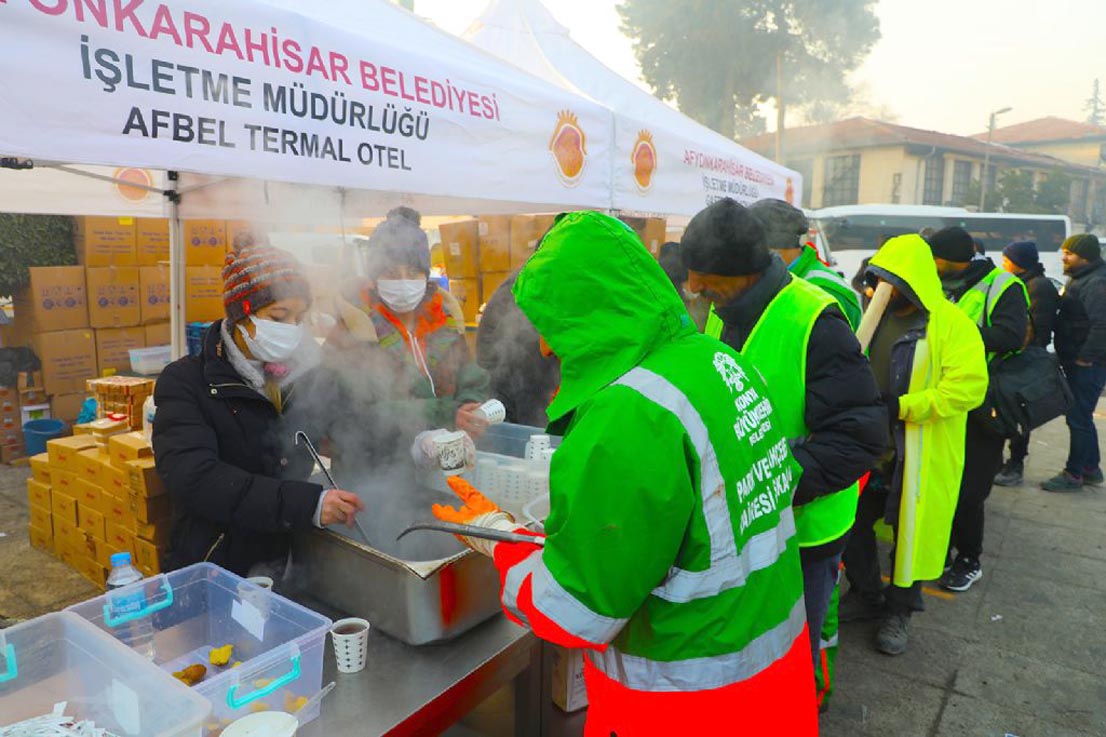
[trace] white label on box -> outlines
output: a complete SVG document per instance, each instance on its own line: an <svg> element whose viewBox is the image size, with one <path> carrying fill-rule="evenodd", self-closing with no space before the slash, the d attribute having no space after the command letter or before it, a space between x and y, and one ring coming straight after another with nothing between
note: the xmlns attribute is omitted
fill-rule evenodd
<svg viewBox="0 0 1106 737"><path fill-rule="evenodd" d="M259 609L251 603L246 601L235 601L232 605L231 615L234 620L259 641L263 641L266 621Z"/></svg>
<svg viewBox="0 0 1106 737"><path fill-rule="evenodd" d="M450 245L450 250L451 254L455 257L461 257L461 244L458 242L451 242Z"/></svg>
<svg viewBox="0 0 1106 737"><path fill-rule="evenodd" d="M142 730L140 706L138 695L135 691L117 679L113 679L110 695L110 708L115 720L126 734L140 734Z"/></svg>
<svg viewBox="0 0 1106 737"><path fill-rule="evenodd" d="M478 233L480 237L484 237L488 235L489 228L487 222L479 222L478 227Z"/></svg>

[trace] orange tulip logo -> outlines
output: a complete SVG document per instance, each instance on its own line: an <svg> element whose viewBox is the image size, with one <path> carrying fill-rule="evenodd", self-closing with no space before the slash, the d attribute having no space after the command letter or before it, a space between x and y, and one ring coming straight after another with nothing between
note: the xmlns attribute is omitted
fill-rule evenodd
<svg viewBox="0 0 1106 737"><path fill-rule="evenodd" d="M631 159L634 169L634 177L640 192L645 193L652 187L652 177L657 167L657 154L651 133L646 130L641 130L631 152Z"/></svg>
<svg viewBox="0 0 1106 737"><path fill-rule="evenodd" d="M549 149L554 159L559 177L566 186L574 186L578 184L584 169L587 155L585 135L575 115L569 111L563 111L559 113L556 127L549 144Z"/></svg>
<svg viewBox="0 0 1106 737"><path fill-rule="evenodd" d="M139 203L145 200L151 193L144 187L151 187L154 183L148 170L137 168L120 168L115 170L116 188L120 196L130 202ZM140 186L129 186L128 183L132 184Z"/></svg>

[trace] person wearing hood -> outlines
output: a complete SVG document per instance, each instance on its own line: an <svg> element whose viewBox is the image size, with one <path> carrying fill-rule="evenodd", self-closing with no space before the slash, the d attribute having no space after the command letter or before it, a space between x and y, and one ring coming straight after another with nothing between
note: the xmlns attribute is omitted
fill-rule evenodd
<svg viewBox="0 0 1106 737"><path fill-rule="evenodd" d="M1026 344L1047 348L1052 340L1052 335L1060 303L1060 296L1052 281L1045 275L1044 266L1040 263L1037 245L1031 241L1017 241L1006 246L1003 251L1003 268L1021 279L1026 286L1029 298L1029 334ZM1010 439L1010 456L993 480L996 485L1008 487L1021 485L1023 480L1024 461L1028 454L1029 433Z"/></svg>
<svg viewBox="0 0 1106 737"><path fill-rule="evenodd" d="M873 287L883 281L892 286L891 300L882 314L868 350L877 383L886 399L892 426L892 445L874 468L859 507L843 560L851 590L841 600L840 620L882 619L875 645L884 654L899 655L907 649L911 613L922 610L921 581L939 578L944 570L952 523L964 469L965 433L968 412L982 403L989 382L983 340L970 318L945 298L929 246L919 235L893 237L873 256L868 271ZM873 525L882 518L896 531L891 582L884 588Z"/></svg>
<svg viewBox="0 0 1106 737"><path fill-rule="evenodd" d="M312 300L310 288L298 262L284 251L255 245L228 257L223 273L225 318L212 324L205 335L202 354L183 358L167 366L157 381L154 397L157 407L152 439L156 468L175 502L167 568L174 569L207 560L246 577L256 565L285 561L292 531L351 521L362 505L356 494L340 490L324 491L320 485L306 481L314 464L308 454L293 452L295 426L282 421L297 399L296 383L317 364L318 346L302 325Z"/></svg>
<svg viewBox="0 0 1106 737"><path fill-rule="evenodd" d="M544 350L562 362L562 388L548 409L551 431L564 436L552 462L544 545L466 538L471 547L492 556L500 574L503 604L510 617L547 641L585 650L584 676L590 702L584 735L607 737L612 734L652 737L730 731L812 737L818 730L798 549L790 498L799 473L762 379L746 358L696 330L667 276L628 226L600 212L577 212L562 216L520 273L514 291L518 304L539 333ZM513 531L522 529L463 480L450 482L465 504L460 510L439 506L433 511L442 519Z"/></svg>
<svg viewBox="0 0 1106 737"><path fill-rule="evenodd" d="M820 663L820 636L837 580L841 555L854 520L859 493L858 480L868 471L888 443L886 411L870 367L850 327L833 298L818 287L790 274L781 257L769 249L762 218L728 197L710 205L691 219L681 241L684 264L689 269L689 286L714 304L705 332L739 352L753 364L765 379L782 429L803 472L792 501L802 562L807 620L810 628L812 662ZM788 237L797 242L794 225Z"/></svg>
<svg viewBox="0 0 1106 737"><path fill-rule="evenodd" d="M417 211L402 206L391 211L369 238L366 256L366 278L347 283L335 299L338 320L324 347L322 386L313 387L318 406L330 409L331 420L328 434L336 466L347 477L360 477L367 472L402 466L412 458L422 466L436 463L432 438L450 428L465 431L474 441L483 433L488 421L476 410L488 396L488 374L473 359L465 339L463 313L456 299L430 279L430 248Z"/></svg>
<svg viewBox="0 0 1106 737"><path fill-rule="evenodd" d="M792 275L805 280L818 287L832 297L854 331L860 325L861 307L857 293L842 276L820 260L817 249L806 241L809 231L809 222L801 210L782 200L767 198L758 201L749 206L749 211L760 223L765 231L768 246L779 255Z"/></svg>
<svg viewBox="0 0 1106 737"><path fill-rule="evenodd" d="M1097 236L1089 234L1070 236L1061 246L1061 256L1068 281L1063 290L1055 332L1055 347L1073 395L1073 402L1066 415L1070 438L1069 456L1063 471L1041 485L1044 490L1054 492L1069 492L1081 490L1084 485L1097 486L1103 483L1100 446L1094 419L1094 410L1106 384L1106 268Z"/></svg>
<svg viewBox="0 0 1106 737"><path fill-rule="evenodd" d="M1016 275L999 268L988 258L978 258L972 237L963 228L952 226L936 232L928 239L943 289L948 299L955 304L975 323L983 341L988 360L1018 351L1024 347L1029 329L1029 297L1025 285ZM985 504L1002 463L1004 439L969 417L967 428L964 472L952 534L952 545L957 551L951 567L941 578L940 585L949 591L965 592L983 575L980 558L983 548Z"/></svg>

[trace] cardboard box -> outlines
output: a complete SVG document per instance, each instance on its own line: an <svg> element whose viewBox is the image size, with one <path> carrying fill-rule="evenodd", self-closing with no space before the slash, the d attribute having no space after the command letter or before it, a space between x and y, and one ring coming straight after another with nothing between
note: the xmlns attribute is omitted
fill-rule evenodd
<svg viewBox="0 0 1106 737"><path fill-rule="evenodd" d="M89 324L95 328L114 328L135 326L141 324L140 285L140 269L135 266L124 267L90 268L86 271L88 295Z"/></svg>
<svg viewBox="0 0 1106 737"><path fill-rule="evenodd" d="M168 518L149 523L136 522L135 529L135 534L136 538L149 542L159 548L165 548L168 544L171 525L171 521Z"/></svg>
<svg viewBox="0 0 1106 737"><path fill-rule="evenodd" d="M17 389L21 392L33 390L43 390L43 377L41 371L32 371L30 372L19 372L17 376Z"/></svg>
<svg viewBox="0 0 1106 737"><path fill-rule="evenodd" d="M33 348L43 367L44 386L48 394L54 395L68 394L83 391L86 380L96 374L96 356L94 335L92 330L86 329L45 332L36 335L33 340ZM72 419L57 410L52 398L51 409L52 417L66 420Z"/></svg>
<svg viewBox="0 0 1106 737"><path fill-rule="evenodd" d="M167 266L144 266L139 269L140 289L139 295L141 324L148 325L169 320L171 313L170 288L169 270Z"/></svg>
<svg viewBox="0 0 1106 737"><path fill-rule="evenodd" d="M78 477L74 483L75 495L78 505L78 517L86 509L94 510L102 514L105 508L102 488L95 484L90 483Z"/></svg>
<svg viewBox="0 0 1106 737"><path fill-rule="evenodd" d="M115 548L112 552L131 552L133 561L137 563L137 556L136 539L132 529L126 528L109 520L106 525L106 534L105 541L111 546Z"/></svg>
<svg viewBox="0 0 1106 737"><path fill-rule="evenodd" d="M37 527L43 530L50 530L52 536L52 511L49 507L45 508L32 505L29 509L29 522L32 527Z"/></svg>
<svg viewBox="0 0 1106 737"><path fill-rule="evenodd" d="M161 572L162 556L162 549L150 542L145 540L134 538L135 552L135 559L138 567L147 575L152 575Z"/></svg>
<svg viewBox="0 0 1106 737"><path fill-rule="evenodd" d="M121 469L128 469L127 462L145 458L152 458L153 454L152 447L142 432L137 431L110 436L108 443L108 450L112 464Z"/></svg>
<svg viewBox="0 0 1106 737"><path fill-rule="evenodd" d="M68 436L47 441L47 450L51 471L66 471L75 473L79 470L76 462L78 452L97 447L94 439L88 436Z"/></svg>
<svg viewBox="0 0 1106 737"><path fill-rule="evenodd" d="M62 491L59 487L53 487L51 497L51 511L55 522L71 522L73 525L77 525L78 516L77 501L75 497Z"/></svg>
<svg viewBox="0 0 1106 737"><path fill-rule="evenodd" d="M516 215L511 218L510 270L516 270L521 268L533 253L538 242L554 223L555 215Z"/></svg>
<svg viewBox="0 0 1106 737"><path fill-rule="evenodd" d="M49 484L32 478L27 480L28 498L29 504L32 508L36 507L46 510L51 510L51 488Z"/></svg>
<svg viewBox="0 0 1106 737"><path fill-rule="evenodd" d="M152 325L145 326L145 341L147 347L153 347L167 345L171 345L171 326L169 322L165 322Z"/></svg>
<svg viewBox="0 0 1106 737"><path fill-rule="evenodd" d="M58 540L55 536L55 549L60 559L67 565L75 571L80 572L81 562L82 556L80 548L66 540Z"/></svg>
<svg viewBox="0 0 1106 737"><path fill-rule="evenodd" d="M482 274L480 279L481 283L481 304L486 304L505 279L510 276L510 272L499 272L495 273L486 273Z"/></svg>
<svg viewBox="0 0 1106 737"><path fill-rule="evenodd" d="M150 524L160 520L169 518L172 513L172 497L168 495L161 495L153 497L146 497L135 494L130 496L130 507L136 522L142 524Z"/></svg>
<svg viewBox="0 0 1106 737"><path fill-rule="evenodd" d="M62 545L74 548L83 548L85 544L85 537L83 532L78 527L75 519L71 521L67 518L60 518L55 514L52 521L53 527L53 535L56 549Z"/></svg>
<svg viewBox="0 0 1106 737"><path fill-rule="evenodd" d="M511 242L510 232L511 224L511 216L482 216L478 221L479 246L478 255L479 268L480 272L508 272L511 268L510 248Z"/></svg>
<svg viewBox="0 0 1106 737"><path fill-rule="evenodd" d="M163 495L168 492L156 470L154 458L148 457L126 463L128 475L130 494L145 497L154 497Z"/></svg>
<svg viewBox="0 0 1106 737"><path fill-rule="evenodd" d="M102 486L102 470L107 454L102 448L96 447L79 451L73 461L73 472L77 474L78 478L97 486Z"/></svg>
<svg viewBox="0 0 1106 737"><path fill-rule="evenodd" d="M108 575L108 571L100 564L93 550L93 555L87 555L80 558L78 562L78 571L89 581L101 589L105 588Z"/></svg>
<svg viewBox="0 0 1106 737"><path fill-rule="evenodd" d="M120 496L104 492L105 517L106 523L109 528L109 536L111 526L128 531L133 535L135 528L135 521L130 504L130 497L126 495Z"/></svg>
<svg viewBox="0 0 1106 737"><path fill-rule="evenodd" d="M227 247L226 224L223 220L187 220L182 223L182 235L185 249L185 262L187 266L200 266L221 267L225 263Z"/></svg>
<svg viewBox="0 0 1106 737"><path fill-rule="evenodd" d="M62 266L58 267L30 267L30 284L14 296L13 303L16 321L25 336L32 338L36 333L84 328L89 326L85 270L79 266Z"/></svg>
<svg viewBox="0 0 1106 737"><path fill-rule="evenodd" d="M34 480L48 486L51 482L50 475L50 461L48 452L43 452L30 458L29 463Z"/></svg>
<svg viewBox="0 0 1106 737"><path fill-rule="evenodd" d="M106 539L106 534L105 517L103 513L90 507L86 507L78 501L78 527L96 540L102 540Z"/></svg>
<svg viewBox="0 0 1106 737"><path fill-rule="evenodd" d="M118 468L110 462L110 456L105 454L105 460L101 467L100 484L105 493L119 498L121 502L125 502L130 494L130 485L127 470Z"/></svg>
<svg viewBox="0 0 1106 737"><path fill-rule="evenodd" d="M31 525L29 528L29 537L31 546L44 552L53 552L54 545L52 529L42 528Z"/></svg>
<svg viewBox="0 0 1106 737"><path fill-rule="evenodd" d="M53 418L60 419L71 424L75 422L79 416L84 403L89 396L86 392L79 392L75 393L57 394L50 398L51 414Z"/></svg>
<svg viewBox="0 0 1106 737"><path fill-rule="evenodd" d="M205 322L220 319L224 316L222 268L212 266L190 266L186 268L185 289L185 306L186 320L190 322L198 321Z"/></svg>
<svg viewBox="0 0 1106 737"><path fill-rule="evenodd" d="M587 694L584 681L584 673L583 652L579 650L560 647L553 647L554 656L552 682L552 699L554 704L564 711L569 712L574 712L584 708L588 705Z"/></svg>
<svg viewBox="0 0 1106 737"><path fill-rule="evenodd" d="M478 275L479 224L474 218L439 225L439 232L446 259L447 272L451 279L475 279Z"/></svg>
<svg viewBox="0 0 1106 737"><path fill-rule="evenodd" d="M145 334L145 329L141 327L131 327L129 328L117 328L99 329L95 330L98 374L102 376L131 371L131 366L129 350L146 347Z"/></svg>
<svg viewBox="0 0 1106 737"><path fill-rule="evenodd" d="M450 279L450 292L460 303L466 324L471 324L476 322L479 309L482 303L480 296L480 283L478 279Z"/></svg>
<svg viewBox="0 0 1106 737"><path fill-rule="evenodd" d="M0 463L5 464L10 464L19 459L25 457L25 453L24 446L20 443L10 443L4 445L0 445Z"/></svg>
<svg viewBox="0 0 1106 737"><path fill-rule="evenodd" d="M27 407L45 404L48 404L49 398L44 389L40 388L24 389L19 390L19 407Z"/></svg>
<svg viewBox="0 0 1106 737"><path fill-rule="evenodd" d="M132 266L136 264L136 231L134 218L128 217L75 217L74 241L79 263L84 266L98 267L117 266Z"/></svg>
<svg viewBox="0 0 1106 737"><path fill-rule="evenodd" d="M136 244L136 263L141 266L154 266L162 262L168 262L170 248L169 219L159 218L139 218L135 220Z"/></svg>

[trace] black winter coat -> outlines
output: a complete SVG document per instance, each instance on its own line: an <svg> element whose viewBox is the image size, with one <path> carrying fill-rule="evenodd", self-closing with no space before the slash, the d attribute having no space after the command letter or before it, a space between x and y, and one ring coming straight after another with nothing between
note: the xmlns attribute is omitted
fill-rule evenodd
<svg viewBox="0 0 1106 737"><path fill-rule="evenodd" d="M890 444L887 412L870 366L843 314L834 306L826 309L816 320L809 338L804 419L809 435L792 446L792 453L803 470L792 504L798 506L848 487L871 469ZM792 278L778 258L755 286L717 311L724 324L721 340L739 352L769 303ZM818 548L806 548L801 551L804 560L820 560L842 551L848 535Z"/></svg>
<svg viewBox="0 0 1106 737"><path fill-rule="evenodd" d="M288 553L291 531L311 528L322 487L305 481L314 464L305 449L292 447L296 428L285 428L273 404L246 384L223 354L219 320L206 332L202 356L183 358L167 366L155 387L156 414L152 438L157 470L174 499L174 516L169 555L169 570L207 560L244 576L254 564L280 559ZM286 394L285 409L295 400L294 388Z"/></svg>
<svg viewBox="0 0 1106 737"><path fill-rule="evenodd" d="M1000 355L1024 348L1029 326L1029 312L1026 305L1026 294L1015 284L1008 288L996 302L988 320L979 328L985 349L989 353ZM966 271L951 280L942 279L947 297L956 304L972 288L996 268L991 259L980 259L972 262Z"/></svg>
<svg viewBox="0 0 1106 737"><path fill-rule="evenodd" d="M1043 266L1038 264L1035 269L1019 274L1027 286L1030 302L1030 324L1032 336L1029 344L1047 348L1051 342L1058 312L1060 308L1060 296L1054 284L1044 273Z"/></svg>
<svg viewBox="0 0 1106 737"><path fill-rule="evenodd" d="M1072 275L1065 287L1055 330L1055 344L1057 355L1063 363L1070 363L1077 360L1106 366L1106 262L1100 260L1087 265Z"/></svg>

